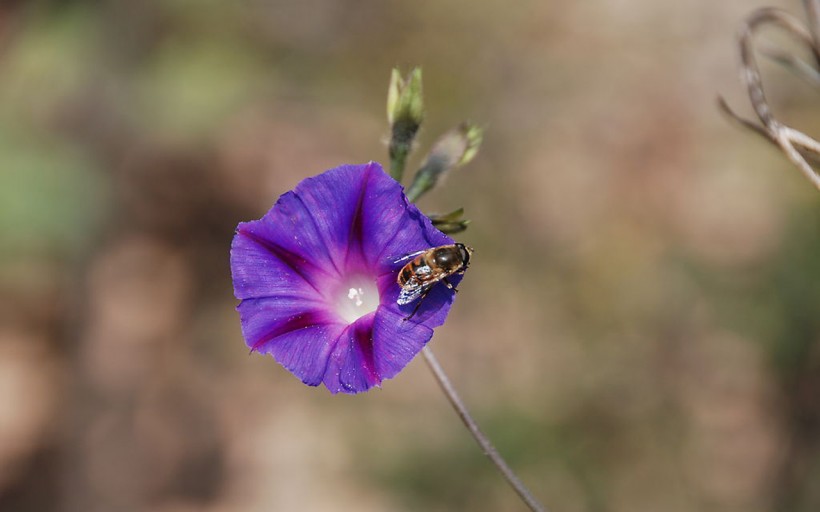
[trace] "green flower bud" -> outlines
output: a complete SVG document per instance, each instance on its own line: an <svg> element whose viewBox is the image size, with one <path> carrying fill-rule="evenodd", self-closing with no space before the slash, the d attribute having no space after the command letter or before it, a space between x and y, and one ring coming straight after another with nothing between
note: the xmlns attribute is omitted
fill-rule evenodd
<svg viewBox="0 0 820 512"><path fill-rule="evenodd" d="M431 150L426 160L415 176L413 181L407 192L407 196L411 201L415 201L422 195L435 187L448 172L469 162L476 156L483 138L483 129L473 124L465 122L441 136Z"/></svg>
<svg viewBox="0 0 820 512"><path fill-rule="evenodd" d="M387 109L387 115L391 128L391 137L389 145L390 164L390 175L400 183L408 156L413 146L413 142L424 117L422 87L422 76L420 68L414 68L404 80L398 69L394 68L392 72L388 90Z"/></svg>
<svg viewBox="0 0 820 512"><path fill-rule="evenodd" d="M418 129L423 119L422 73L420 68L415 68L408 74L407 79L403 79L398 68L392 70L387 99L387 117L391 127L398 123L405 123Z"/></svg>

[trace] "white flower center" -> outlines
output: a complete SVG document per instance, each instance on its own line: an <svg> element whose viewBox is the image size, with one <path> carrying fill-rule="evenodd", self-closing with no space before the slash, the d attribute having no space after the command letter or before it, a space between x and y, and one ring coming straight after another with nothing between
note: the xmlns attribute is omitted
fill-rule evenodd
<svg viewBox="0 0 820 512"><path fill-rule="evenodd" d="M353 276L340 284L336 295L334 307L336 314L350 324L359 318L367 314L375 311L379 305L379 293L375 282L371 279L364 276Z"/></svg>

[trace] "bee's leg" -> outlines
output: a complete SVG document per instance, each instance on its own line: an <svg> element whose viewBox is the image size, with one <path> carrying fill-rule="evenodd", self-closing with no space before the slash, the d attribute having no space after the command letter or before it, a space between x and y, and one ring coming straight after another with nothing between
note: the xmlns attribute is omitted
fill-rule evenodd
<svg viewBox="0 0 820 512"><path fill-rule="evenodd" d="M403 321L406 321L413 317L416 314L425 298L431 289L429 288L425 290L418 300L416 305L412 312L409 316L404 318Z"/></svg>
<svg viewBox="0 0 820 512"><path fill-rule="evenodd" d="M447 287L457 293L458 291L458 289L453 286L452 285L446 278L443 278L443 281Z"/></svg>

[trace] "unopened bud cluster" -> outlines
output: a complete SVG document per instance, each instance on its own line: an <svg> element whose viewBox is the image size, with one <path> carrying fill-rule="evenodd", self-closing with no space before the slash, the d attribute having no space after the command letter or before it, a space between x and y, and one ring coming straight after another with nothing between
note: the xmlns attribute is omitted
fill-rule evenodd
<svg viewBox="0 0 820 512"><path fill-rule="evenodd" d="M413 142L424 118L421 69L415 68L404 78L398 69L393 69L388 90L387 109L387 116L391 129L389 148L391 177L401 182L407 159L413 148ZM437 186L450 171L468 163L475 157L482 142L483 130L474 124L464 122L443 134L434 144L406 192L408 199L414 202L424 194ZM449 214L430 217L437 228L446 233L455 233L465 230L469 221L461 218L464 211L460 209Z"/></svg>

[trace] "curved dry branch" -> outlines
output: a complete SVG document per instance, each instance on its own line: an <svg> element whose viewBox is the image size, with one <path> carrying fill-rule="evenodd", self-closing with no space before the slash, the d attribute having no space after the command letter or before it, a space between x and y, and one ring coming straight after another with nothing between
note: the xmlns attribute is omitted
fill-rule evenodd
<svg viewBox="0 0 820 512"><path fill-rule="evenodd" d="M820 42L820 3L816 0L804 0L804 5L807 15L809 32L811 33L812 39L811 49L816 63L820 66L820 45L817 44Z"/></svg>
<svg viewBox="0 0 820 512"><path fill-rule="evenodd" d="M765 95L761 77L754 50L754 35L760 27L768 25L778 26L810 48L815 58L820 66L820 48L817 43L820 11L817 0L805 0L806 7L810 23L810 28L806 27L801 20L785 11L773 8L763 8L755 11L747 17L738 35L742 71L741 75L753 108L762 126L743 118L734 113L722 98L719 98L719 107L728 115L743 126L765 137L779 147L787 157L804 175L820 191L820 174L808 163L803 154L820 155L820 143L807 135L782 123L775 118ZM810 67L811 74L800 66L807 66L804 62L786 56L781 52L769 49L767 53L808 77L817 76L817 71Z"/></svg>

